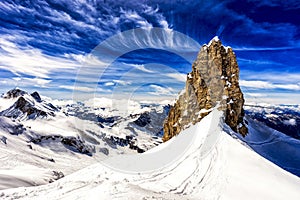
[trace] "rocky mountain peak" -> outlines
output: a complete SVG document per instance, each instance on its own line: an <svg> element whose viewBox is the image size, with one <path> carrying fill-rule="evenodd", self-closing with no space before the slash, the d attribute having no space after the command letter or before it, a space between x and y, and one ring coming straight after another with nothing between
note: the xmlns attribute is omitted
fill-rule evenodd
<svg viewBox="0 0 300 200"><path fill-rule="evenodd" d="M18 88L15 88L10 90L2 97L7 99L16 98L22 96L26 94L27 94L27 92L22 90Z"/></svg>
<svg viewBox="0 0 300 200"><path fill-rule="evenodd" d="M31 94L27 93L27 92L17 88L16 88L7 92L3 97L4 98L10 98L12 99L17 98L17 100L7 109L0 112L0 116L3 116L16 119L34 119L38 117L40 117L55 116L55 112L59 111L60 110L51 104L53 103L47 102L42 100L38 92L35 92Z"/></svg>
<svg viewBox="0 0 300 200"><path fill-rule="evenodd" d="M38 102L42 102L42 100L38 92L34 91L36 92L34 92L30 95Z"/></svg>
<svg viewBox="0 0 300 200"><path fill-rule="evenodd" d="M192 72L188 73L187 76L186 86L179 96L173 107L171 108L168 116L164 124L164 133L163 140L166 141L176 135L182 130L188 127L189 125L194 124L200 121L215 107L224 111L225 121L233 130L245 136L248 131L243 121L244 113L243 107L244 103L243 94L239 86L239 69L234 52L230 47L225 47L217 37L215 37L210 41L208 45L203 45L197 57L192 66Z"/></svg>

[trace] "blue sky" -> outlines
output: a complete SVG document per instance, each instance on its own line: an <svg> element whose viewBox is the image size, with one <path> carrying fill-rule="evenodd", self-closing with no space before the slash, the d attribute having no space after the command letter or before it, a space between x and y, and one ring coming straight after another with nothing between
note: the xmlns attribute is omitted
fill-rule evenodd
<svg viewBox="0 0 300 200"><path fill-rule="evenodd" d="M147 100L154 98L173 98L184 86L185 74L191 70L191 62L196 58L197 52L202 44L207 43L216 35L222 40L223 44L231 46L235 51L240 68L241 85L247 99L259 101L267 101L279 103L300 103L300 66L300 34L299 25L300 1L284 0L252 0L238 1L231 0L219 1L215 0L207 1L140 1L80 0L43 0L13 1L5 0L0 2L0 87L2 92L17 86L30 91L39 90L42 94L57 98L72 98L75 92L83 98L88 98L94 96L130 96ZM141 27L142 33L131 32L125 35L121 32ZM165 32L153 31L154 27L163 28ZM108 45L104 43L110 41Z"/></svg>

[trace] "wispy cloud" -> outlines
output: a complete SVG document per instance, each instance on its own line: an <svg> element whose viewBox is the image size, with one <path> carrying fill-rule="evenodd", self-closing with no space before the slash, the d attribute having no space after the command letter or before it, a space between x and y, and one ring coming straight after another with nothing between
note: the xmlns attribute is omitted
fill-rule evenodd
<svg viewBox="0 0 300 200"><path fill-rule="evenodd" d="M78 62L82 65L95 66L105 66L108 64L102 61L97 57L92 54L85 54L87 55L79 54L66 54L64 55L66 58L70 58L73 59Z"/></svg>
<svg viewBox="0 0 300 200"><path fill-rule="evenodd" d="M300 73L296 72L294 73L280 72L273 70L275 71L265 71L261 72L245 70L240 72L243 74L244 79L248 80L249 81L261 81L274 83L287 84L299 84L300 82Z"/></svg>
<svg viewBox="0 0 300 200"><path fill-rule="evenodd" d="M116 84L113 82L107 82L103 84L106 86L112 86Z"/></svg>
<svg viewBox="0 0 300 200"><path fill-rule="evenodd" d="M155 91L148 92L149 94L159 96L159 95L168 96L173 95L174 97L175 93L174 95L174 90L172 88L159 86L160 85L155 85L151 84L149 87L153 90Z"/></svg>
<svg viewBox="0 0 300 200"><path fill-rule="evenodd" d="M291 46L275 47L247 47L235 46L237 47L232 47L234 51L276 51L289 50L297 48L299 48L298 46L294 47L296 46Z"/></svg>
<svg viewBox="0 0 300 200"><path fill-rule="evenodd" d="M96 91L95 88L86 87L82 86L78 86L64 85L60 85L59 88L65 89L73 91L88 92L94 92Z"/></svg>
<svg viewBox="0 0 300 200"><path fill-rule="evenodd" d="M247 93L249 92L245 93L246 97L248 94L248 96L253 97L264 97L268 95L261 93Z"/></svg>
<svg viewBox="0 0 300 200"><path fill-rule="evenodd" d="M165 76L170 77L178 81L182 82L186 82L186 74L178 73L166 73Z"/></svg>
<svg viewBox="0 0 300 200"><path fill-rule="evenodd" d="M246 104L251 103L256 103L260 104L260 103L279 104L299 104L299 102L300 94L297 92L287 92L281 93L283 92L269 93L265 93L267 92L261 93L257 93L253 95L252 94L247 92L245 95Z"/></svg>
<svg viewBox="0 0 300 200"><path fill-rule="evenodd" d="M300 85L298 84L280 84L272 83L265 81L252 81L240 80L240 85L244 87L254 88L259 89L277 89L294 90L300 90Z"/></svg>
<svg viewBox="0 0 300 200"><path fill-rule="evenodd" d="M135 65L131 65L133 66L137 69L147 73L154 73L154 71L150 70L144 67L146 66L142 65L134 64Z"/></svg>
<svg viewBox="0 0 300 200"><path fill-rule="evenodd" d="M38 49L30 47L20 47L14 43L10 42L4 38L0 38L0 43L1 47L0 56L1 57L0 64L0 68L5 70L10 71L16 75L22 76L22 74L29 75L42 78L50 78L49 75L52 71L58 70L67 71L74 71L78 67L78 63L66 58L49 56L44 54Z"/></svg>
<svg viewBox="0 0 300 200"><path fill-rule="evenodd" d="M249 2L253 2L257 5L256 6L262 7L260 6L278 7L282 7L286 9L296 9L300 8L300 2L296 0L289 0L285 1L275 0L248 0Z"/></svg>
<svg viewBox="0 0 300 200"><path fill-rule="evenodd" d="M28 87L45 88L49 88L52 86L48 85L53 81L48 79L35 78L17 77L13 77L11 78L2 78L0 84L0 85L2 84L6 86L7 87Z"/></svg>
<svg viewBox="0 0 300 200"><path fill-rule="evenodd" d="M124 18L126 20L134 23L137 24L136 28L151 28L154 26L144 18L140 16L137 12L132 10L128 10L126 11L121 8L121 14L122 12L121 18Z"/></svg>
<svg viewBox="0 0 300 200"><path fill-rule="evenodd" d="M284 64L271 60L267 60L255 59L251 59L239 58L237 59L239 63L239 64L243 64L247 63L245 64L258 65L265 65L263 66L270 65L276 65L283 66Z"/></svg>
<svg viewBox="0 0 300 200"><path fill-rule="evenodd" d="M113 80L114 83L119 84L124 86L129 85L133 82L129 81L121 80Z"/></svg>
<svg viewBox="0 0 300 200"><path fill-rule="evenodd" d="M300 82L300 73L283 73L285 72L281 73L276 72L274 73L265 73L260 76L262 76L266 79L271 81L275 81L279 82L277 81L292 82Z"/></svg>
<svg viewBox="0 0 300 200"><path fill-rule="evenodd" d="M18 78L20 77L13 79L20 82L22 84L26 83L28 84L32 84L33 86L40 87L48 87L48 85L52 80L47 79L35 78Z"/></svg>

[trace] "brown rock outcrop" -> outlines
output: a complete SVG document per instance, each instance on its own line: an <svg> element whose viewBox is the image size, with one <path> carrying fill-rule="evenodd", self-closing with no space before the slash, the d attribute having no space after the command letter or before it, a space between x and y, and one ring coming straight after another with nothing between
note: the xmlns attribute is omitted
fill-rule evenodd
<svg viewBox="0 0 300 200"><path fill-rule="evenodd" d="M235 55L232 49L228 47L224 47L219 39L216 37L207 45L203 45L197 57L192 66L192 72L188 73L185 89L182 91L174 105L170 110L169 114L164 124L164 133L163 140L166 141L179 133L190 125L199 122L204 117L209 114L210 111L217 106L220 109L224 111L225 121L233 130L245 136L248 131L243 121L244 113L243 107L244 101L243 95L239 86L239 70Z"/></svg>

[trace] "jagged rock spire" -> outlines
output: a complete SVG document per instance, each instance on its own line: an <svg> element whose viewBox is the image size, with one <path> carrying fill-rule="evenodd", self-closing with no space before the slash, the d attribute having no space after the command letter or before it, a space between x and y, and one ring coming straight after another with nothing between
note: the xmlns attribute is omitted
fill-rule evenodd
<svg viewBox="0 0 300 200"><path fill-rule="evenodd" d="M215 107L217 106L224 111L225 119L225 123L229 125L233 130L245 136L248 131L243 121L244 113L243 107L244 101L243 95L239 86L239 70L235 55L230 47L224 47L219 39L216 37L210 41L208 45L203 45L197 57L192 66L192 72L188 73L185 89L181 93L174 105L170 110L168 117L164 124L164 133L163 140L166 141L177 134L182 130L186 128L191 124L197 123Z"/></svg>

